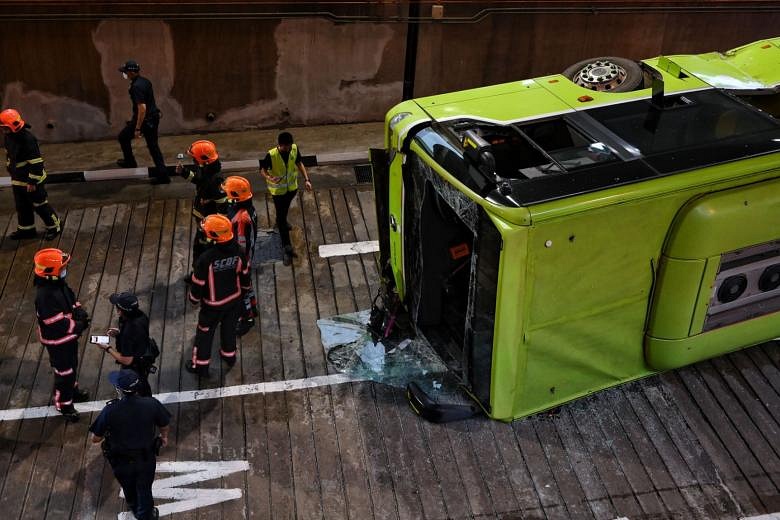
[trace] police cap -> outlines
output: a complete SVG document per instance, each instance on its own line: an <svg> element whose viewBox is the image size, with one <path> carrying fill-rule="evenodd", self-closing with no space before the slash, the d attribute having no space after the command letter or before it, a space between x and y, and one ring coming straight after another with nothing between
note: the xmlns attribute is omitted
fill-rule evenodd
<svg viewBox="0 0 780 520"><path fill-rule="evenodd" d="M139 64L133 60L129 60L117 70L121 72L139 72L140 68Z"/></svg>
<svg viewBox="0 0 780 520"><path fill-rule="evenodd" d="M109 374L108 379L113 386L125 392L134 392L137 388L140 379L137 373L131 369L121 369L123 370L114 371Z"/></svg>
<svg viewBox="0 0 780 520"><path fill-rule="evenodd" d="M135 294L128 292L123 292L112 294L109 298L110 302L115 305L120 309L126 311L133 311L138 309L139 305L138 299Z"/></svg>

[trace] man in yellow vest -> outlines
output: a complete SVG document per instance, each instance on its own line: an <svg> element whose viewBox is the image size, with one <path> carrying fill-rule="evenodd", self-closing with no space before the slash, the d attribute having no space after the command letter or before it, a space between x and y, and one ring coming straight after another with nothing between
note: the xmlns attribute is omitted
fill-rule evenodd
<svg viewBox="0 0 780 520"><path fill-rule="evenodd" d="M298 185L298 173L302 174L305 180L305 190L312 191L312 185L307 171L301 160L301 154L296 144L294 144L293 137L289 132L281 132L278 137L278 146L268 151L267 155L260 162L260 172L266 182L274 203L276 216L276 223L284 249L284 265L291 265L294 254L290 238L290 226L287 222L287 216L290 205L297 193Z"/></svg>

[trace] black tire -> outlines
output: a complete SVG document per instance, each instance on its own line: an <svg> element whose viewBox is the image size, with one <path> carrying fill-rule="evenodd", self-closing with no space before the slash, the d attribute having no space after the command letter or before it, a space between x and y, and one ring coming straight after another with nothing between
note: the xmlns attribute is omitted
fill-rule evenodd
<svg viewBox="0 0 780 520"><path fill-rule="evenodd" d="M604 92L627 92L635 90L643 83L643 74L642 70L638 64L632 60L618 57L597 57L580 61L570 66L564 70L562 74L570 80L575 81L575 77L588 65L598 61L608 61L625 70L626 75L622 82L610 89L600 90ZM591 88L591 90L599 90L598 88Z"/></svg>

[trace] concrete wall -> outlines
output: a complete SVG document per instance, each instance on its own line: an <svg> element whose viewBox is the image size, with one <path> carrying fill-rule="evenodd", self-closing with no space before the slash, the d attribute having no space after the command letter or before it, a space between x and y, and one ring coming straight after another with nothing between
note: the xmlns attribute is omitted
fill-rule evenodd
<svg viewBox="0 0 780 520"><path fill-rule="evenodd" d="M359 24L341 25L321 19L307 19L264 21L173 21L151 20L47 23L27 22L19 23L21 34L35 33L34 39L8 40L4 34L0 80L3 107L17 107L42 138L49 141L96 139L116 135L131 113L127 83L116 68L128 58L136 59L142 67L141 73L153 81L156 100L163 113L161 132L171 133L381 120L388 107L400 100L405 26L400 24ZM213 123L206 120L209 111L217 116ZM56 25L56 34L43 28ZM44 128L52 122L54 129Z"/></svg>
<svg viewBox="0 0 780 520"><path fill-rule="evenodd" d="M163 112L162 133L171 133L277 127L381 120L387 109L401 99L407 24L403 22L336 22L325 18L301 17L269 19L161 19L31 20L14 22L14 37L7 31L0 36L0 94L3 107L18 107L44 141L92 140L115 136L131 113L126 82L116 68L128 58L136 59L154 84L156 98ZM577 60L599 55L618 55L637 59L661 54L724 50L753 40L779 34L780 12L706 12L672 13L638 11L606 13L496 13L468 23L421 23L414 95L420 96L558 72ZM213 122L205 119L209 111L217 116Z"/></svg>

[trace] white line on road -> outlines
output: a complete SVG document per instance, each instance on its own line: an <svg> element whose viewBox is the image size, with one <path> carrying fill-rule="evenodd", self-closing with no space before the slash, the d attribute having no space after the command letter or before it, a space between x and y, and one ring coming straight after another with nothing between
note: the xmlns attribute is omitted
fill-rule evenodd
<svg viewBox="0 0 780 520"><path fill-rule="evenodd" d="M158 505L159 515L163 516L197 509L240 498L242 497L242 489L201 488L184 487L191 485L222 478L237 472L248 471L250 467L248 461L178 461L174 462L157 462L156 473L175 473L173 477L157 480L153 483L152 490L154 499L165 499L174 501ZM135 518L131 512L123 512L118 515L118 520L130 520ZM120 497L125 498L123 493L120 489Z"/></svg>
<svg viewBox="0 0 780 520"><path fill-rule="evenodd" d="M342 256L356 254L370 253L379 251L379 241L364 241L362 242L332 244L328 244L319 246L319 253L320 257L324 258L336 256Z"/></svg>
<svg viewBox="0 0 780 520"><path fill-rule="evenodd" d="M282 392L361 381L365 379L354 378L344 374L333 374L302 379L258 383L207 389L156 394L155 397L164 404L169 404L247 395ZM0 411L0 422L16 420L41 418L60 415L52 405L43 407L21 408ZM79 412L86 412L101 411L107 401L92 401L75 405Z"/></svg>

